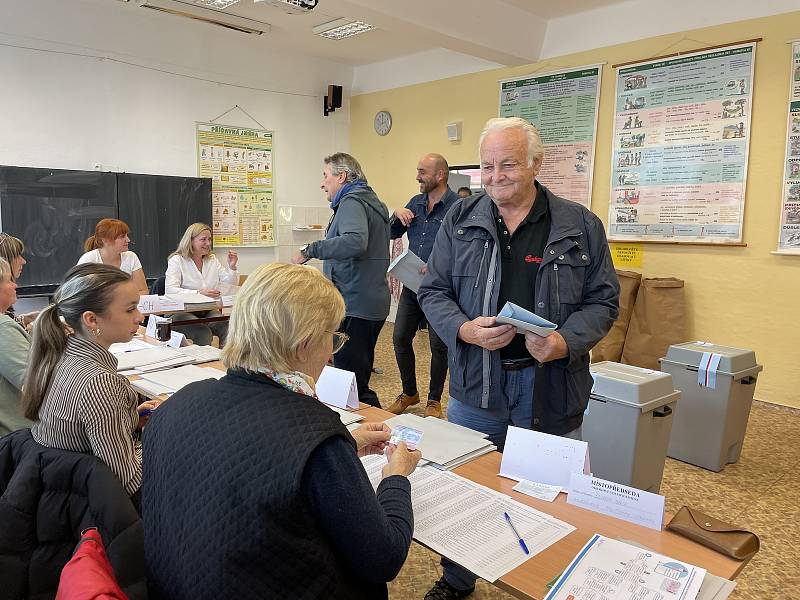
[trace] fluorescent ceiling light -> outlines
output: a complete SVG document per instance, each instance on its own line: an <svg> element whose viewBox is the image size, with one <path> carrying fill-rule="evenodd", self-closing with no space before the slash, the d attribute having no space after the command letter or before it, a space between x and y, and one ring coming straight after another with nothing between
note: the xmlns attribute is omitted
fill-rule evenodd
<svg viewBox="0 0 800 600"><path fill-rule="evenodd" d="M324 24L313 27L313 32L325 38L338 40L350 37L375 29L375 27L367 23L345 18L341 18Z"/></svg>
<svg viewBox="0 0 800 600"><path fill-rule="evenodd" d="M192 0L194 4L202 6L219 10L223 10L232 5L238 2L240 0Z"/></svg>

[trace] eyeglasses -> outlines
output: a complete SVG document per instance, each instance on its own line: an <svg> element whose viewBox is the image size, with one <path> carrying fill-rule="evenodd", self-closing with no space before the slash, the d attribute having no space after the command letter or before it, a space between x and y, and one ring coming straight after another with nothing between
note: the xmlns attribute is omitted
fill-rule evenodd
<svg viewBox="0 0 800 600"><path fill-rule="evenodd" d="M334 354L341 350L345 343L350 339L349 335L343 332L335 331L337 332L330 332L333 336L333 348L332 353Z"/></svg>

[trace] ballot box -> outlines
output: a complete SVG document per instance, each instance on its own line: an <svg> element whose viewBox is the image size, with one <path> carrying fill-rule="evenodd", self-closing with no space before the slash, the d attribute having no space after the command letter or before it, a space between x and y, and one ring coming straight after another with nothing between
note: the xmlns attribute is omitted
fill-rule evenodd
<svg viewBox="0 0 800 600"><path fill-rule="evenodd" d="M655 493L659 492L674 415L681 393L674 389L671 375L658 371L607 361L590 364L590 371L594 380L592 391L583 421L582 438L588 443L591 471L594 476Z"/></svg>
<svg viewBox="0 0 800 600"><path fill-rule="evenodd" d="M701 341L670 345L666 357L660 359L662 370L671 374L676 388L682 392L680 408L675 416L667 454L673 458L717 472L727 464L737 462L741 453L758 374L764 368L756 362L755 353L751 350L729 347Z"/></svg>

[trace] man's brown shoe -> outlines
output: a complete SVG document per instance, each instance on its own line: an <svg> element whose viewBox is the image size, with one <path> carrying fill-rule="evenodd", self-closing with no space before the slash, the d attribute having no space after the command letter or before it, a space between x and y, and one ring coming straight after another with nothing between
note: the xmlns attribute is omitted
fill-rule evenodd
<svg viewBox="0 0 800 600"><path fill-rule="evenodd" d="M412 396L406 395L405 393L401 393L396 399L391 406L386 409L389 412L398 415L403 413L410 406L418 404L420 400L418 393Z"/></svg>
<svg viewBox="0 0 800 600"><path fill-rule="evenodd" d="M426 417L430 416L442 419L443 415L440 401L428 400L425 411L425 415Z"/></svg>

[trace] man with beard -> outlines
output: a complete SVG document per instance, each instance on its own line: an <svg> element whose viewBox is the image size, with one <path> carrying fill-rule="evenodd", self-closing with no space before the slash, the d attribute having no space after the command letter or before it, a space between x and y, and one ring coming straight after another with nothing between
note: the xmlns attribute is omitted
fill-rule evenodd
<svg viewBox="0 0 800 600"><path fill-rule="evenodd" d="M427 264L438 231L444 217L452 204L458 200L458 195L447 186L449 167L444 157L438 154L427 154L418 162L416 179L421 193L413 197L404 208L394 210L391 226L391 239L397 239L407 232L410 250ZM393 345L402 383L402 391L388 410L395 414L401 414L410 406L418 404L420 400L417 388L413 339L421 324L425 323L425 316L417 300L416 293L404 286L399 302L394 326ZM431 326L427 328L431 351L430 384L425 415L442 418L441 399L447 371L447 347ZM422 267L421 272L425 273L427 267Z"/></svg>

